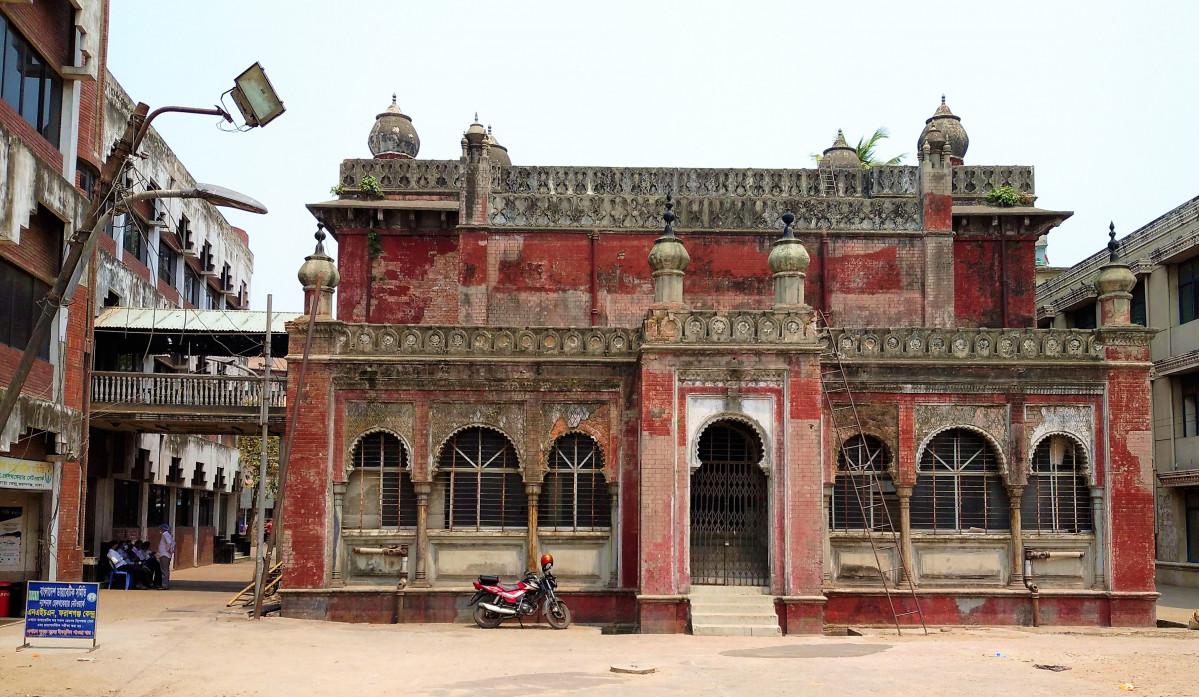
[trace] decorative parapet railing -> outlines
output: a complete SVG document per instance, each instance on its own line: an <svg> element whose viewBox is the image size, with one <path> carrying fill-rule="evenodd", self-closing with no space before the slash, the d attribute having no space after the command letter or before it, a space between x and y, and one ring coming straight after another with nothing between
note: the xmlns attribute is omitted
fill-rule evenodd
<svg viewBox="0 0 1199 697"><path fill-rule="evenodd" d="M354 356L442 357L463 356L477 357L500 356L549 358L570 357L633 357L640 345L639 331L608 327L554 328L474 327L456 326L345 324L331 328L330 350L333 355Z"/></svg>
<svg viewBox="0 0 1199 697"><path fill-rule="evenodd" d="M717 169L493 166L492 171L492 193L568 196L665 196L668 192L678 197L754 198L858 197L916 196L917 168L901 166L859 170L778 169Z"/></svg>
<svg viewBox="0 0 1199 697"><path fill-rule="evenodd" d="M1095 362L1103 359L1103 347L1096 332L1090 330L951 328L865 328L861 329L829 328L821 340L828 356L836 349L844 360L914 360L1061 361Z"/></svg>
<svg viewBox="0 0 1199 697"><path fill-rule="evenodd" d="M774 311L658 310L649 312L644 323L643 334L645 346L666 344L754 346L804 345L815 346L818 338L811 311Z"/></svg>
<svg viewBox="0 0 1199 697"><path fill-rule="evenodd" d="M135 407L139 406L208 408L215 407L261 408L264 387L262 378L213 375L172 374L147 374L120 372L92 372L91 402L111 407ZM272 378L266 383L267 407L286 407L286 378Z"/></svg>
<svg viewBox="0 0 1199 697"><path fill-rule="evenodd" d="M920 205L916 197L890 198L822 198L722 197L681 195L676 198L674 211L677 216L676 230L782 230L781 216L788 208L797 216L793 228L867 231L917 231L921 229ZM660 229L665 195L492 194L488 205L488 224L495 226L566 228Z"/></svg>
<svg viewBox="0 0 1199 697"><path fill-rule="evenodd" d="M967 198L972 197L984 197L993 189L1000 186L1010 186L1020 193L1035 193L1034 168L1030 166L960 166L953 169L952 192L955 197Z"/></svg>
<svg viewBox="0 0 1199 697"><path fill-rule="evenodd" d="M465 184L465 165L457 160L356 159L342 161L339 183L350 192L357 191L364 176L372 176L383 191L394 192L457 193Z"/></svg>

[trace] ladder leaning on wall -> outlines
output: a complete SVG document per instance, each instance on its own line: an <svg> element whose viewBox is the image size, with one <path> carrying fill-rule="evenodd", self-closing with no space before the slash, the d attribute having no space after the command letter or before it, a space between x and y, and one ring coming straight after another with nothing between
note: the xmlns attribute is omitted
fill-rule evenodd
<svg viewBox="0 0 1199 697"><path fill-rule="evenodd" d="M924 634L928 633L918 596L900 544L900 539L884 500L883 482L876 464L881 464L883 453L866 438L845 371L840 348L829 333L831 359L823 357L821 363L821 382L838 453L856 436L853 446L857 451L857 459L844 458L847 470L845 479L859 508L892 619L898 634L902 634L900 617L916 615ZM818 324L828 329L827 316L823 311L817 311ZM898 561L898 566L891 566L893 558ZM897 582L893 574L898 571L900 575ZM899 606L906 603L908 607L900 610Z"/></svg>

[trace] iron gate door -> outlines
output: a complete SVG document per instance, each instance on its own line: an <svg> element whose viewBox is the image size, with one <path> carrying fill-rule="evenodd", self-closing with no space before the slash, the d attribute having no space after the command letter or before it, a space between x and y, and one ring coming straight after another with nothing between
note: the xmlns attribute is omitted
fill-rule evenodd
<svg viewBox="0 0 1199 697"><path fill-rule="evenodd" d="M767 480L759 465L761 448L755 433L740 424L717 423L709 427L700 437L699 458L701 465L690 477L691 584L769 586L767 510Z"/></svg>

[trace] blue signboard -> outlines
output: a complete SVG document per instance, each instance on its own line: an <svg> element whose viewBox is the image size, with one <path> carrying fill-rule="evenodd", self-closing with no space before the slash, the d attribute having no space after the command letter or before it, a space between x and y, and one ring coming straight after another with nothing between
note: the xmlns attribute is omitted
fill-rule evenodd
<svg viewBox="0 0 1199 697"><path fill-rule="evenodd" d="M98 583L29 581L28 585L25 614L25 647L31 638L91 639L94 649L96 638L96 622L98 595Z"/></svg>

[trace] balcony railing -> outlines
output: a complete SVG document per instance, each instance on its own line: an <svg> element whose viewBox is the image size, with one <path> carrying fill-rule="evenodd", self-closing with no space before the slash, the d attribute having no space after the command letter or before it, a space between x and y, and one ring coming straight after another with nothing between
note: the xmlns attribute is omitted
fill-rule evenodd
<svg viewBox="0 0 1199 697"><path fill-rule="evenodd" d="M176 374L145 374L118 372L93 372L92 377L92 402L113 405L141 405L161 407L216 407L261 408L264 387L262 378L233 376ZM266 384L265 395L268 407L286 407L286 378L271 378Z"/></svg>

